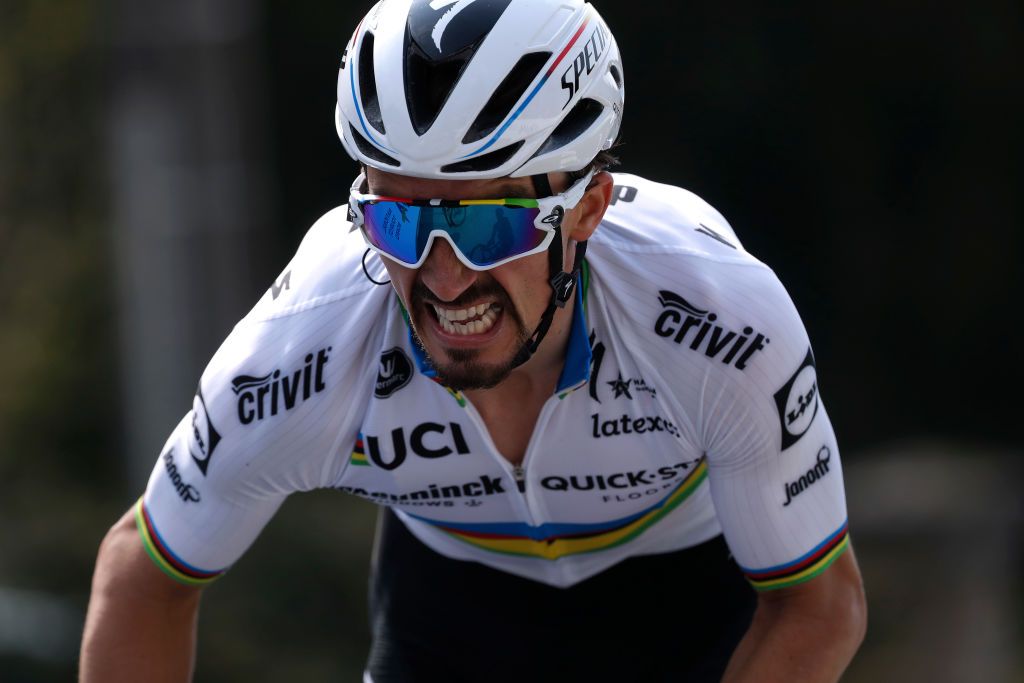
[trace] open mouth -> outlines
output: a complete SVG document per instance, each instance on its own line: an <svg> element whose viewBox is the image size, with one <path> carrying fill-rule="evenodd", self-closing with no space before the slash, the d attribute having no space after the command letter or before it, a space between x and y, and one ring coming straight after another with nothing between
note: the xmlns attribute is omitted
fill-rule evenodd
<svg viewBox="0 0 1024 683"><path fill-rule="evenodd" d="M502 312L502 307L494 303L482 303L477 305L458 309L448 308L435 304L429 304L436 315L437 323L447 334L459 336L467 336L484 334L492 329Z"/></svg>

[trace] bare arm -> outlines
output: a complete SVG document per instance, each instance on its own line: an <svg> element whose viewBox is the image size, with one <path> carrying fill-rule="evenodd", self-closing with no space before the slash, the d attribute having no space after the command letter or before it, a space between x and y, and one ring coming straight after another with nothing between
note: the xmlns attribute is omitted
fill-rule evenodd
<svg viewBox="0 0 1024 683"><path fill-rule="evenodd" d="M723 681L728 683L800 681L804 683L833 682L839 679L863 640L867 621L865 596L858 567L851 546L822 574L809 582L788 588L761 593L752 624L732 657Z"/></svg>
<svg viewBox="0 0 1024 683"><path fill-rule="evenodd" d="M177 583L162 573L147 555L140 540L133 515L130 509L110 530L101 544L94 574L81 651L80 679L83 683L131 681L178 682L190 680L194 664L196 628L201 589Z"/></svg>

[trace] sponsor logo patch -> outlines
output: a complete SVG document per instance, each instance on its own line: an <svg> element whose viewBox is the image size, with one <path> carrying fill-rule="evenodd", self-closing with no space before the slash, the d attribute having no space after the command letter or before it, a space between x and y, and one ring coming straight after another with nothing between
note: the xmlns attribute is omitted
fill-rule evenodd
<svg viewBox="0 0 1024 683"><path fill-rule="evenodd" d="M660 416L636 416L624 414L618 418L602 420L600 415L595 413L591 415L592 421L592 436L596 439L626 435L650 433L655 432L664 432L681 439L679 429L669 420Z"/></svg>
<svg viewBox="0 0 1024 683"><path fill-rule="evenodd" d="M638 195L638 189L630 186L616 185L613 188L613 192L611 201L611 205L614 206L620 201L627 203L633 203L636 199Z"/></svg>
<svg viewBox="0 0 1024 683"><path fill-rule="evenodd" d="M807 432L817 413L819 404L815 362L812 352L809 348L806 357L794 374L781 389L773 395L778 410L781 427L781 449L785 450L797 442Z"/></svg>
<svg viewBox="0 0 1024 683"><path fill-rule="evenodd" d="M246 425L289 411L297 405L304 402L325 389L324 372L332 346L307 355L301 368L285 374L279 368L263 376L240 375L231 380L233 394L237 396L237 412L240 423Z"/></svg>
<svg viewBox="0 0 1024 683"><path fill-rule="evenodd" d="M741 371L746 369L748 363L755 354L764 349L772 341L749 326L743 328L742 332L736 332L716 323L718 319L717 314L696 306L674 292L663 290L659 294L659 300L664 309L655 322L654 329L658 335L680 345L686 343L691 350L701 352L709 358L718 359L724 364L733 366Z"/></svg>
<svg viewBox="0 0 1024 683"><path fill-rule="evenodd" d="M602 382L611 387L614 399L623 398L634 400L633 393L646 394L655 399L657 395L656 389L640 377L624 378L620 370L616 379ZM596 332L592 331L590 336L591 354L591 366L589 384L589 392L592 399L598 403L602 402L599 395L599 390L601 383L600 377L606 348L604 344L596 339Z"/></svg>
<svg viewBox="0 0 1024 683"><path fill-rule="evenodd" d="M341 491L355 495L381 505L452 507L457 503L456 499L469 498L461 503L469 507L477 507L483 504L478 498L508 493L502 482L502 477L491 477L483 474L477 480L465 483L447 485L429 484L426 489L403 493L397 493L385 491L373 491L356 487L339 487Z"/></svg>
<svg viewBox="0 0 1024 683"><path fill-rule="evenodd" d="M598 341L596 337L596 330L592 330L589 339L591 350L591 363L589 385L589 393L593 400L599 403L601 402L598 393L598 381L606 348L603 342Z"/></svg>
<svg viewBox="0 0 1024 683"><path fill-rule="evenodd" d="M178 495L185 503L196 502L200 502L201 498L199 490L194 486L185 482L180 473L174 459L174 450L173 448L163 454L162 458L164 462L165 471L171 483Z"/></svg>
<svg viewBox="0 0 1024 683"><path fill-rule="evenodd" d="M808 471L793 482L784 483L784 491L786 496L786 500L783 504L784 507L789 506L793 499L799 495L808 488L827 475L830 471L831 451L827 446L823 445L817 454L815 463Z"/></svg>
<svg viewBox="0 0 1024 683"><path fill-rule="evenodd" d="M719 233L701 223L700 227L694 230L697 232L713 239L729 248L736 250L738 248Z"/></svg>
<svg viewBox="0 0 1024 683"><path fill-rule="evenodd" d="M691 462L684 462L651 470L644 469L606 474L593 474L562 476L546 476L539 482L544 489L557 492L580 491L608 491L632 489L659 485L664 482L671 482L689 471L692 466L699 464L699 460Z"/></svg>
<svg viewBox="0 0 1024 683"><path fill-rule="evenodd" d="M618 378L614 380L606 383L611 386L614 393L614 398L618 398L624 396L630 400L634 400L629 390L632 379L627 380L623 380L621 373L619 373Z"/></svg>
<svg viewBox="0 0 1024 683"><path fill-rule="evenodd" d="M206 475L210 460L221 438L210 418L200 386L194 398L190 433L189 438L189 453L205 477Z"/></svg>
<svg viewBox="0 0 1024 683"><path fill-rule="evenodd" d="M411 360L402 349L395 347L382 354L374 391L375 398L386 399L407 385L413 376L413 368Z"/></svg>
<svg viewBox="0 0 1024 683"><path fill-rule="evenodd" d="M375 465L388 471L397 469L405 462L410 451L417 456L428 459L436 459L446 457L453 454L468 455L470 451L461 427L458 423L443 424L428 422L415 426L408 435L403 427L391 430L390 439L381 439L376 436L366 435L364 440L367 459ZM390 453L383 442L390 441Z"/></svg>
<svg viewBox="0 0 1024 683"><path fill-rule="evenodd" d="M289 270L282 275L279 279L272 284L271 290L272 298L276 301L284 291L289 291L290 287L291 271Z"/></svg>

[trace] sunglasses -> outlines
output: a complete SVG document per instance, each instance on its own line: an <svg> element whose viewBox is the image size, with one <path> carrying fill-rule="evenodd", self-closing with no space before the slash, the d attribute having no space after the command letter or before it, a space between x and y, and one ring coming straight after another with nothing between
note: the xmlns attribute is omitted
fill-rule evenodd
<svg viewBox="0 0 1024 683"><path fill-rule="evenodd" d="M418 200L363 194L364 175L360 175L352 186L349 204L349 218L360 231L371 249L406 267L419 268L425 261L436 237L447 240L462 263L471 270L482 271L497 267L516 259L545 251L553 240L566 212L574 209L584 195L593 175L591 171L563 193L540 199Z"/></svg>

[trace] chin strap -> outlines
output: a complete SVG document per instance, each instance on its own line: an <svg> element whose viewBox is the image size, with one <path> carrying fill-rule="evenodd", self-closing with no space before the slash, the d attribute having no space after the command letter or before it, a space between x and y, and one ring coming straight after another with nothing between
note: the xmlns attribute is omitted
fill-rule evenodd
<svg viewBox="0 0 1024 683"><path fill-rule="evenodd" d="M562 271L564 259L561 237L561 224L557 223L554 230L555 236L548 250L549 260L549 273L553 273L548 282L553 291L548 305L531 337L521 348L513 361L513 367L517 367L528 361L536 351L550 328L556 309L565 307L572 298L579 278L587 246L587 241L577 243L571 274ZM538 197L551 196L552 192L546 175L535 175L531 177Z"/></svg>

